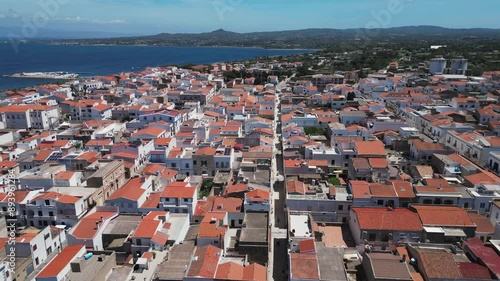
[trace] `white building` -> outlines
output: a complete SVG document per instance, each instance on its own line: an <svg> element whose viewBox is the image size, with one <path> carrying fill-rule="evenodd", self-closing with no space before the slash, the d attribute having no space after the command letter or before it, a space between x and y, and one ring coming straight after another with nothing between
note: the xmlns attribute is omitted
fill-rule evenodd
<svg viewBox="0 0 500 281"><path fill-rule="evenodd" d="M87 208L83 198L73 196L55 192L45 192L36 197L27 204L26 203L27 221L29 226L40 227L51 225L67 225L71 226L75 225L86 212Z"/></svg>
<svg viewBox="0 0 500 281"><path fill-rule="evenodd" d="M0 122L3 124L4 128L17 129L50 129L59 126L59 121L60 115L57 107L37 105L11 105L0 108Z"/></svg>
<svg viewBox="0 0 500 281"><path fill-rule="evenodd" d="M245 192L244 207L245 212L269 212L270 210L270 195L268 191L257 189L254 190L246 193Z"/></svg>
<svg viewBox="0 0 500 281"><path fill-rule="evenodd" d="M70 231L67 235L68 245L85 245L86 248L91 248L95 250L105 250L102 241L102 235L105 229L112 219L118 216L118 208L109 206L99 206L95 208L78 222Z"/></svg>
<svg viewBox="0 0 500 281"><path fill-rule="evenodd" d="M32 260L34 269L38 268L49 256L53 252L60 250L61 243L66 242L66 235L64 230L55 228L54 231L52 230L52 226L48 226L42 229L31 227L24 229L16 238L16 243L13 245L15 248L16 257L21 258L31 258ZM52 232L57 232L57 235L53 236Z"/></svg>

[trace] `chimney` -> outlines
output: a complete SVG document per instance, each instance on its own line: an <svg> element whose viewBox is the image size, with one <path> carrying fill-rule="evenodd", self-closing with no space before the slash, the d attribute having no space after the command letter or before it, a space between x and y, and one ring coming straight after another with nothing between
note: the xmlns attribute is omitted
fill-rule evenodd
<svg viewBox="0 0 500 281"><path fill-rule="evenodd" d="M403 254L402 259L399 261L402 263L406 261L406 254Z"/></svg>
<svg viewBox="0 0 500 281"><path fill-rule="evenodd" d="M96 227L94 228L99 229L99 221L96 221Z"/></svg>
<svg viewBox="0 0 500 281"><path fill-rule="evenodd" d="M103 220L103 216L100 217L100 221L102 224Z"/></svg>

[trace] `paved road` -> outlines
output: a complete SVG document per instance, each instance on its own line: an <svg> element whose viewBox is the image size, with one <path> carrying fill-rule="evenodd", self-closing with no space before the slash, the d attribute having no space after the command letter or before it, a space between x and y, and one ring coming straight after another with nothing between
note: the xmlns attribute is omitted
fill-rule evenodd
<svg viewBox="0 0 500 281"><path fill-rule="evenodd" d="M279 92L286 87L291 78L290 77L277 85L276 101L274 123L274 136L273 155L271 169L271 212L270 216L271 234L271 248L269 253L268 276L268 281L277 280L288 280L287 275L287 221L284 210L285 200L285 190L283 174L283 162L281 136L281 124L278 116L280 103Z"/></svg>

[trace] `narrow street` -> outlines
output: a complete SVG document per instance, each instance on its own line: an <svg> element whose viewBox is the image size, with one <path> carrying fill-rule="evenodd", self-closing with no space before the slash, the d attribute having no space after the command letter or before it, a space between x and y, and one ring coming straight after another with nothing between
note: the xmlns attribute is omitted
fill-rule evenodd
<svg viewBox="0 0 500 281"><path fill-rule="evenodd" d="M286 79L288 80L283 81L276 86L276 100L274 122L274 135L273 155L271 171L271 208L270 221L272 245L269 254L268 280L288 280L288 273L287 266L288 262L287 253L287 219L285 215L285 202L286 197L283 173L283 163L281 129L280 114L280 93L283 88L285 88L290 78Z"/></svg>

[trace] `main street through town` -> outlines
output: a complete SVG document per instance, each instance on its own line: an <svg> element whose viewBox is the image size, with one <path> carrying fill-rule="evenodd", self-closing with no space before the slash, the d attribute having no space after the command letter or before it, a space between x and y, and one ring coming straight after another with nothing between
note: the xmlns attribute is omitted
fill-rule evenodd
<svg viewBox="0 0 500 281"><path fill-rule="evenodd" d="M268 280L288 280L288 267L287 238L287 220L285 210L285 184L283 170L284 170L283 163L281 128L282 130L280 119L281 114L280 99L280 92L285 89L291 77L279 83L276 87L276 101L274 119L274 137L273 154L271 172L271 187L272 191L270 220L269 220L271 232L271 248L269 252Z"/></svg>

